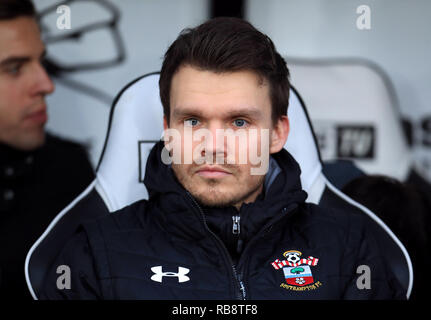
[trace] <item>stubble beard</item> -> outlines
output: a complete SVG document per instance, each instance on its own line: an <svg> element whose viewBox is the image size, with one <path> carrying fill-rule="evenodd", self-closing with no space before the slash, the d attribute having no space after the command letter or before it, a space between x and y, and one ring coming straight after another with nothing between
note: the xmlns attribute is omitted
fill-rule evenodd
<svg viewBox="0 0 431 320"><path fill-rule="evenodd" d="M224 186L230 182L223 181L225 179L218 179L202 178L190 173L179 166L173 164L172 168L180 184L200 203L205 206L222 208L224 207L235 206L239 207L244 201L253 202L262 189L265 175L257 176L253 179L242 180L235 184L231 182L227 191ZM254 199L248 199L252 197Z"/></svg>

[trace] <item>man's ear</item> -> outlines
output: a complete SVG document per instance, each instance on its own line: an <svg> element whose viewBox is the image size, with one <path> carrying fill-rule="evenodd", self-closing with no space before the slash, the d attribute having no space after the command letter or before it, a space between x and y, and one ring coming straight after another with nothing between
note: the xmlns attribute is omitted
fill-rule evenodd
<svg viewBox="0 0 431 320"><path fill-rule="evenodd" d="M168 122L165 114L163 117L163 124L164 130L167 130L169 127Z"/></svg>
<svg viewBox="0 0 431 320"><path fill-rule="evenodd" d="M287 116L281 116L283 117L279 118L273 128L271 136L270 153L271 154L279 152L284 146L287 140L289 134L290 128L289 120Z"/></svg>
<svg viewBox="0 0 431 320"><path fill-rule="evenodd" d="M169 141L167 136L166 137L167 131L169 128L168 121L165 115L163 116L163 120L164 136L163 138L165 142L165 146Z"/></svg>

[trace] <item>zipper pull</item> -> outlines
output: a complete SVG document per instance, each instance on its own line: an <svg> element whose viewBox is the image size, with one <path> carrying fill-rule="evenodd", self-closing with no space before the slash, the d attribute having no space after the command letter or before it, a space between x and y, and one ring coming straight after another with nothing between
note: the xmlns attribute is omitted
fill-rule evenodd
<svg viewBox="0 0 431 320"><path fill-rule="evenodd" d="M233 222L233 228L232 230L233 234L239 235L240 233L240 216L232 216Z"/></svg>
<svg viewBox="0 0 431 320"><path fill-rule="evenodd" d="M233 221L233 228L232 230L233 234L238 236L237 246L236 250L239 255L242 251L243 243L242 239L239 238L240 230L240 216L238 215L239 216L234 216L232 217Z"/></svg>

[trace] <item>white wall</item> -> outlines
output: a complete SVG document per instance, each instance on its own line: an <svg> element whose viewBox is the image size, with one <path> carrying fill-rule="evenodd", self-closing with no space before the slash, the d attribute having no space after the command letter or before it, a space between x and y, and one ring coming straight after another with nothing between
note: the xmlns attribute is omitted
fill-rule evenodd
<svg viewBox="0 0 431 320"><path fill-rule="evenodd" d="M46 128L52 132L90 145L90 154L93 164L97 163L103 145L108 123L110 103L117 93L130 81L148 72L159 71L162 61L163 54L183 28L195 26L208 18L208 0L183 0L179 1L163 0L108 0L120 10L121 14L119 29L125 45L126 59L123 63L114 67L98 70L77 72L66 76L68 78L93 87L105 93L107 99L97 99L65 86L62 82L56 80L56 91L48 98L49 112L50 119ZM79 41L66 42L47 45L49 55L67 63L87 61L96 62L114 56L115 48L109 29L105 28L88 34ZM57 19L60 15L55 11L45 17L43 21L49 29L49 33L55 35L63 35L68 32L72 32L81 26L108 19L112 16L106 9L95 1L77 1L70 4L71 14L71 30L59 30L56 25ZM61 1L47 0L35 0L37 9L41 10L51 5L56 5Z"/></svg>
<svg viewBox="0 0 431 320"><path fill-rule="evenodd" d="M368 59L376 63L385 70L394 84L400 103L402 115L417 124L425 117L431 116L431 33L431 1L425 0L269 0L248 0L246 18L263 32L271 37L280 53L288 57L322 58L347 57L360 57ZM431 149L416 141L415 155L419 168L431 179ZM358 30L356 23L358 16L356 10L359 5L368 5L371 10L371 30ZM415 133L417 138L427 135L431 141L431 132L427 133L417 126Z"/></svg>

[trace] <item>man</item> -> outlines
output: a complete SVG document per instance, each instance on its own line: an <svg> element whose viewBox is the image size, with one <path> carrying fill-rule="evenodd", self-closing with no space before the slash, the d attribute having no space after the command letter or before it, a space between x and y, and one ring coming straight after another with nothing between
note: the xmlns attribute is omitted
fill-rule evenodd
<svg viewBox="0 0 431 320"><path fill-rule="evenodd" d="M35 10L31 1L0 0L0 240L1 244L0 257L0 297L4 299L31 298L24 279L24 263L26 255L32 245L43 232L53 218L90 183L94 175L85 151L81 146L46 134L44 128L47 121L47 109L45 96L53 92L54 85L42 66L45 50L35 16Z"/></svg>
<svg viewBox="0 0 431 320"><path fill-rule="evenodd" d="M164 114L165 140L155 144L147 161L145 184L149 192L149 200L139 201L109 216L83 225L58 255L45 282L42 298L49 299L385 299L402 298L402 290L384 263L375 240L364 227L363 216L326 210L304 201L308 195L301 189L299 165L283 147L290 133L287 112L289 87L288 72L285 62L275 49L271 40L247 22L233 18L218 18L182 32L165 54L159 82ZM364 290L358 288L356 270L359 265L369 266L371 271L371 288ZM68 266L70 270L70 287L56 286L66 280L56 273L57 266Z"/></svg>

